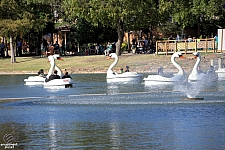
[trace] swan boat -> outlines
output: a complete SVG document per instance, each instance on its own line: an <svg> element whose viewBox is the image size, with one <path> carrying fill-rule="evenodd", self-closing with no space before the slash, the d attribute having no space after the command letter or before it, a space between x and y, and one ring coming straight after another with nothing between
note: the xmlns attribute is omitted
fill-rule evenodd
<svg viewBox="0 0 225 150"><path fill-rule="evenodd" d="M214 67L211 63L210 69L205 73L203 72L199 69L201 60L201 53L199 52L194 52L193 54L195 59L197 59L195 64L192 70L192 71L188 77L188 81L186 85L185 92L188 98L195 99L198 94L203 90L203 91L208 89L209 88L216 88L214 87L217 83L217 76L216 76Z"/></svg>
<svg viewBox="0 0 225 150"><path fill-rule="evenodd" d="M49 70L47 77L46 75L47 80L52 73L53 73L54 69L57 70L58 74L60 77L60 79L54 79L49 81L45 81L43 85L45 86L43 87L53 87L51 86L56 87L54 86L58 87L56 86L66 87L64 88L72 87L75 82L70 78L68 78L62 79L63 74L60 68L55 64L55 60L64 60L57 54L53 55L48 56L48 61L49 61L51 66Z"/></svg>
<svg viewBox="0 0 225 150"><path fill-rule="evenodd" d="M218 61L218 68L215 72L218 76L219 80L225 80L225 68L222 67L222 63L223 59L221 58L219 58Z"/></svg>
<svg viewBox="0 0 225 150"><path fill-rule="evenodd" d="M114 66L118 63L119 60L117 54L115 53L111 53L107 59L115 59L113 63L110 65L107 71L107 76L106 78L108 83L118 83L116 82L121 83L140 83L142 78L142 74L140 74L136 72L126 72L119 74L113 71Z"/></svg>
<svg viewBox="0 0 225 150"><path fill-rule="evenodd" d="M62 78L63 74L60 68L55 64L55 60L63 60L59 55L55 54L56 55L49 55L48 58L48 63L49 61L51 66L50 68L47 76L46 77L36 76L30 76L26 79L24 79L25 83L25 85L29 85L33 86L38 85L43 85L47 87L50 86L57 86L68 87L72 87L75 82L70 78L62 79L56 79L46 82L46 78L50 78L49 77L52 73L54 69L58 71L58 76L59 74L60 78Z"/></svg>
<svg viewBox="0 0 225 150"><path fill-rule="evenodd" d="M44 76L45 77L41 76L30 76L26 79L24 79L25 85L33 85L31 86L36 85L43 85L45 83L46 77ZM48 62L50 62L52 61L52 63L53 64L49 63L54 66L53 67L58 71L58 75L62 78L63 75L61 69L54 63L56 62L53 62L55 59L58 60L64 60L58 55L50 55L50 57L48 57ZM51 74L49 76L49 73L47 77L49 77ZM54 59L54 60L50 60L53 59Z"/></svg>
<svg viewBox="0 0 225 150"><path fill-rule="evenodd" d="M217 80L217 76L215 74L214 68L209 71L206 73L200 71L199 68L201 60L201 53L199 52L194 52L193 54L195 59L196 57L197 59L197 60L193 68L191 73L190 74L188 78L188 82L192 82L203 81L203 80L209 82L209 81L213 81ZM211 68L213 67L212 65Z"/></svg>
<svg viewBox="0 0 225 150"><path fill-rule="evenodd" d="M145 83L145 85L150 85L167 84L171 84L177 82L183 82L185 79L185 75L184 71L180 65L175 61L175 58L185 58L182 54L181 52L175 52L171 57L171 61L174 66L179 70L178 73L175 74L174 73L172 77L165 76L163 73L155 75L148 75L147 78L145 78L143 79Z"/></svg>

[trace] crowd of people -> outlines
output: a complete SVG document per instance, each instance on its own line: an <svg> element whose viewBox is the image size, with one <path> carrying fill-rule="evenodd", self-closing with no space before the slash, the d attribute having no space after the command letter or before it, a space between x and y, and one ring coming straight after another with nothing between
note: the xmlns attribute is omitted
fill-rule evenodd
<svg viewBox="0 0 225 150"><path fill-rule="evenodd" d="M154 36L153 38L149 39L144 39L144 38L140 40L138 40L135 38L133 38L131 42L132 44L131 49L133 54L144 54L148 53L150 54L155 52L155 44L156 40Z"/></svg>

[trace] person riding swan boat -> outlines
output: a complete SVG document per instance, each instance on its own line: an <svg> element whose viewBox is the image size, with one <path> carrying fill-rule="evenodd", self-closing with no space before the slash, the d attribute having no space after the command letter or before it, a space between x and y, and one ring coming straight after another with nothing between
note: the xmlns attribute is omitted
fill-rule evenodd
<svg viewBox="0 0 225 150"><path fill-rule="evenodd" d="M185 58L182 54L181 52L175 52L171 57L171 61L174 66L179 70L177 74L175 74L171 77L165 76L160 70L158 75L148 75L148 77L144 79L146 85L151 84L165 84L177 82L183 82L185 79L185 74L183 69L178 64L175 60L175 58Z"/></svg>
<svg viewBox="0 0 225 150"><path fill-rule="evenodd" d="M107 73L107 78L106 76L107 82L112 82L129 83L140 82L142 77L142 74L140 74L136 72L126 72L119 74L113 71L114 66L118 63L119 60L117 55L116 53L113 53L109 54L109 55L107 59L115 59L113 63L109 66Z"/></svg>
<svg viewBox="0 0 225 150"><path fill-rule="evenodd" d="M25 83L25 85L43 85L45 81L46 77L44 73L44 70L42 69L41 68L38 72L38 76L30 76L26 79L24 79Z"/></svg>
<svg viewBox="0 0 225 150"><path fill-rule="evenodd" d="M48 75L47 74L46 79L44 83L44 86L63 86L67 88L68 87L72 87L72 86L75 82L70 78L68 78L62 79L63 74L60 68L55 64L55 60L64 60L57 54L53 55L48 56L48 61L49 61L51 66L49 70ZM60 78L61 79L57 79L49 80L49 78L52 74L54 69L57 71L54 71L54 73L57 72L57 74Z"/></svg>

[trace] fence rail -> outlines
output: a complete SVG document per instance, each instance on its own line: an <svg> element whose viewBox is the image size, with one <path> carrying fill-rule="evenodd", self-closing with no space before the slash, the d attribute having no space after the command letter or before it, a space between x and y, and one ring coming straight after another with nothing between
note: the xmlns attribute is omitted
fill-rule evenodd
<svg viewBox="0 0 225 150"><path fill-rule="evenodd" d="M156 51L155 53L156 55L161 54L169 54L173 53L177 51L180 51L186 54L188 53L192 53L197 51L204 52L214 52L212 53L220 52L224 52L221 50L217 50L217 45L214 38L209 38L205 39L196 39L190 42L186 40L182 40L178 41L174 40L166 40L156 41Z"/></svg>

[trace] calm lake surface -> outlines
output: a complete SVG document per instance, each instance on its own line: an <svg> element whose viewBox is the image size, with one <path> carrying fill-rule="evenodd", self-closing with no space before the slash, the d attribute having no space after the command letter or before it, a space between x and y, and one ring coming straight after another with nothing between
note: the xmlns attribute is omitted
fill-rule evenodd
<svg viewBox="0 0 225 150"><path fill-rule="evenodd" d="M136 149L185 150L225 150L225 81L219 81L207 87L187 90L190 92L197 92L197 97L204 98L204 100L181 100L186 97L186 87L181 85L175 87L167 86L146 86L142 83L138 84L107 84L106 79L106 74L78 74L72 76L76 83L75 87L66 89L46 88L42 86L25 86L23 80L30 75L0 75L0 82L0 149L5 149L5 144L16 144L13 149L91 149L111 149L115 150L128 149Z"/></svg>

